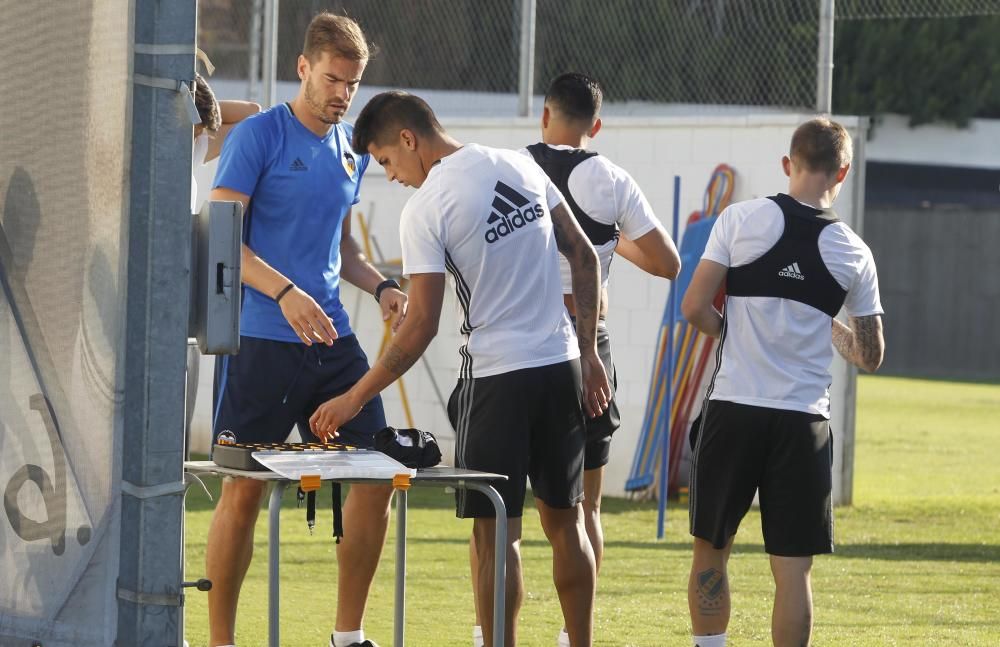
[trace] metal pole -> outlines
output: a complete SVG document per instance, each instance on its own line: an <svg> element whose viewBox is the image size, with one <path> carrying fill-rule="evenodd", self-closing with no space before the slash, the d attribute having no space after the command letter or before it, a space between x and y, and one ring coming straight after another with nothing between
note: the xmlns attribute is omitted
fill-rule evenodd
<svg viewBox="0 0 1000 647"><path fill-rule="evenodd" d="M520 45L518 90L519 94L518 111L519 116L526 117L531 115L531 108L534 78L535 36L536 0L521 0L520 7Z"/></svg>
<svg viewBox="0 0 1000 647"><path fill-rule="evenodd" d="M165 51L134 56L130 93L131 123L122 126L128 130L129 201L126 214L127 277L124 334L120 342L124 368L119 382L124 390L121 412L122 435L114 478L122 480L119 554L116 644L143 647L173 642L180 630L182 595L183 500L184 384L190 288L190 197L192 129L190 85L195 72L196 1L171 2L167 11L159 0L134 0L132 32L135 46L174 45Z"/></svg>
<svg viewBox="0 0 1000 647"><path fill-rule="evenodd" d="M269 532L268 593L268 646L273 647L279 647L280 643L280 522L281 501L282 496L289 482L284 480L279 480L274 483L269 499Z"/></svg>
<svg viewBox="0 0 1000 647"><path fill-rule="evenodd" d="M832 110L833 63L834 35L835 0L820 0L819 33L817 71L816 112L830 114Z"/></svg>
<svg viewBox="0 0 1000 647"><path fill-rule="evenodd" d="M407 490L400 488L395 491L397 514L396 543L396 568L394 634L393 647L404 647L405 611L406 546L407 518Z"/></svg>
<svg viewBox="0 0 1000 647"><path fill-rule="evenodd" d="M248 38L249 44L248 89L248 100L261 102L260 89L261 43L262 12L263 12L262 0L253 0L251 25Z"/></svg>
<svg viewBox="0 0 1000 647"><path fill-rule="evenodd" d="M493 645L498 647L504 645L505 617L506 550L507 540L507 521L505 504L496 490L488 484L470 481L460 482L457 486L480 492L486 496L493 505L495 513L494 563L493 626Z"/></svg>
<svg viewBox="0 0 1000 647"><path fill-rule="evenodd" d="M667 506L670 441L673 404L674 347L674 337L677 290L676 282L671 288L668 298L668 305L666 351L667 374L665 388L665 411L661 419L662 430L660 476L658 504L657 539L662 539L665 533L666 511ZM678 241L679 215L679 202L681 183L681 176L674 176L673 227L673 239Z"/></svg>
<svg viewBox="0 0 1000 647"><path fill-rule="evenodd" d="M853 501L853 480L855 460L856 434L857 386L858 369L848 362L843 409L844 415L839 426L842 432L839 447L841 458L839 473L834 473L834 505L851 505ZM858 235L863 235L866 180L866 142L870 123L867 117L859 117L857 129L852 135L854 150L850 180L852 220L849 224Z"/></svg>
<svg viewBox="0 0 1000 647"><path fill-rule="evenodd" d="M263 56L262 55L263 70L262 86L263 90L262 97L265 108L275 105L277 101L276 94L276 76L278 29L278 17L280 0L264 0L264 7Z"/></svg>

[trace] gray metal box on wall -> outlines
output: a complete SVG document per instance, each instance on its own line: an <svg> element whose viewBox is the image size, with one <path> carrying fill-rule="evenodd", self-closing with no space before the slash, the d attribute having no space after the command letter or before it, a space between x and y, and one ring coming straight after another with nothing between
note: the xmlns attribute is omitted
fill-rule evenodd
<svg viewBox="0 0 1000 647"><path fill-rule="evenodd" d="M193 219L192 244L192 294L189 324L189 335L197 339L200 351L204 354L236 354L239 349L239 324L241 299L242 205L238 202L208 201Z"/></svg>

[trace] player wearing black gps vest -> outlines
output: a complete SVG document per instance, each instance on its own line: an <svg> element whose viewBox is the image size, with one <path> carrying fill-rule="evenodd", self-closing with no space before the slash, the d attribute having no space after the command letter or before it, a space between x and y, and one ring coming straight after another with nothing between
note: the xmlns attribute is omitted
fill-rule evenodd
<svg viewBox="0 0 1000 647"><path fill-rule="evenodd" d="M771 636L775 645L809 645L812 627L811 556L832 552L832 438L829 428L829 368L835 347L846 360L869 372L880 367L884 347L876 270L870 250L830 209L851 166L851 139L842 125L820 117L798 127L782 167L790 179L788 193L733 204L719 216L681 307L684 315L698 330L720 339L716 368L695 435L691 479L690 525L695 545L688 589L694 644L700 647L724 647L730 608L727 562L737 528L759 490L763 535L776 587ZM723 282L727 290L723 316L711 304ZM848 316L849 327L834 319L843 306Z"/></svg>

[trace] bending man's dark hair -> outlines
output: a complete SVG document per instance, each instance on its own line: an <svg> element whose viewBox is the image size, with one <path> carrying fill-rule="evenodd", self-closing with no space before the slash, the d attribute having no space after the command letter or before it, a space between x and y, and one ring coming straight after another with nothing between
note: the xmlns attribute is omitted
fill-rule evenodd
<svg viewBox="0 0 1000 647"><path fill-rule="evenodd" d="M354 152L360 155L367 154L369 145L374 142L378 145L384 145L392 138L397 136L401 130L407 129L419 135L427 136L443 130L429 105L420 97L401 91L389 91L374 96L365 106L355 121L353 130L352 145Z"/></svg>
<svg viewBox="0 0 1000 647"><path fill-rule="evenodd" d="M200 125L204 126L206 130L213 133L218 131L222 124L221 111L220 106L211 88L207 82L200 74L196 74L194 79L195 85L195 102L201 121Z"/></svg>
<svg viewBox="0 0 1000 647"><path fill-rule="evenodd" d="M598 81L580 73L565 73L555 78L551 83L546 93L545 102L571 120L592 123L600 111L603 99L603 92Z"/></svg>

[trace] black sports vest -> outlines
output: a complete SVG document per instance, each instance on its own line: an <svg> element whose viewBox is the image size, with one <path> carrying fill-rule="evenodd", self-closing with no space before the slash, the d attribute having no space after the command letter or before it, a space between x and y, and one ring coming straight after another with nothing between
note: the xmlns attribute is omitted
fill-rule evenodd
<svg viewBox="0 0 1000 647"><path fill-rule="evenodd" d="M784 231L774 246L758 259L746 265L728 268L725 290L728 295L746 297L778 297L803 303L835 317L843 305L847 294L828 270L819 252L818 239L824 227L839 221L831 210L819 210L802 204L790 196L781 193L768 197L780 207L784 218Z"/></svg>
<svg viewBox="0 0 1000 647"><path fill-rule="evenodd" d="M565 198L573 214L593 246L599 246L619 238L619 231L616 224L603 224L592 219L578 205L569 190L568 181L572 170L582 162L598 155L596 152L579 149L555 149L542 142L526 147L536 162L546 173Z"/></svg>

